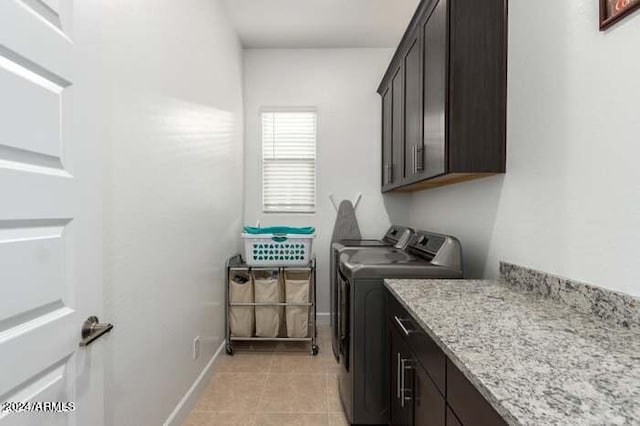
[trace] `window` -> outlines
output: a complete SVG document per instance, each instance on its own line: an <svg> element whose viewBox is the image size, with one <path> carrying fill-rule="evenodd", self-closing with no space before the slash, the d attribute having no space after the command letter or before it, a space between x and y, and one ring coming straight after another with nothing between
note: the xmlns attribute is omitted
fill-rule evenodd
<svg viewBox="0 0 640 426"><path fill-rule="evenodd" d="M262 184L263 212L280 212L305 213L314 211L316 202L316 112L311 110L280 110L261 112L262 142Z"/></svg>

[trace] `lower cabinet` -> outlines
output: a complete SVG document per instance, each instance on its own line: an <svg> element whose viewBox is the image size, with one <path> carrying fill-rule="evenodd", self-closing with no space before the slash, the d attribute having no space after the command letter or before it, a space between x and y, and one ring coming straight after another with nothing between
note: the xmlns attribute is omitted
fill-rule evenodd
<svg viewBox="0 0 640 426"><path fill-rule="evenodd" d="M446 426L462 426L462 424L452 410L450 406L447 405L446 414Z"/></svg>
<svg viewBox="0 0 640 426"><path fill-rule="evenodd" d="M425 369L418 365L415 370L414 393L414 420L413 424L420 425L445 425L445 400L436 387L428 375Z"/></svg>
<svg viewBox="0 0 640 426"><path fill-rule="evenodd" d="M450 360L447 360L447 402L454 413L460 424L479 426L500 426L507 424L502 418L484 398L474 386Z"/></svg>
<svg viewBox="0 0 640 426"><path fill-rule="evenodd" d="M390 364L390 378L391 382L390 391L391 424L396 425L413 425L413 397L411 393L413 388L414 382L413 366L415 360L409 347L392 325L390 327L390 345L391 349Z"/></svg>
<svg viewBox="0 0 640 426"><path fill-rule="evenodd" d="M394 322L389 324L390 341L391 383L390 389L391 425L424 425L445 426L445 400L409 345L401 335L405 331L400 329L394 317Z"/></svg>
<svg viewBox="0 0 640 426"><path fill-rule="evenodd" d="M442 426L502 426L507 424L502 418L438 347L436 343L422 330L399 302L387 290L387 300L389 304L388 328L389 338L388 356L390 367L389 395L390 399L390 425Z"/></svg>

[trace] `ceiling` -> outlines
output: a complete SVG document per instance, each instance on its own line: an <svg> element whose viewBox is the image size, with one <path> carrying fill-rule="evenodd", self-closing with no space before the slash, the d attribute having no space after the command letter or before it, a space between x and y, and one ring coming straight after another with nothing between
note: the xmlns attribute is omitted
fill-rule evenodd
<svg viewBox="0 0 640 426"><path fill-rule="evenodd" d="M224 0L244 48L338 48L361 47L396 47L420 0Z"/></svg>

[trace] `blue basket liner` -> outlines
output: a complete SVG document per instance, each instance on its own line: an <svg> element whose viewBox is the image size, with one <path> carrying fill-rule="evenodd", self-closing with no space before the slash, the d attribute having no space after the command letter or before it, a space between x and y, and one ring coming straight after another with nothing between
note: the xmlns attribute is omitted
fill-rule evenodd
<svg viewBox="0 0 640 426"><path fill-rule="evenodd" d="M315 233L315 227L293 227L283 226L261 227L253 227L245 226L243 229L244 233L256 235L261 234L278 234L282 235L286 234L305 235L310 235Z"/></svg>

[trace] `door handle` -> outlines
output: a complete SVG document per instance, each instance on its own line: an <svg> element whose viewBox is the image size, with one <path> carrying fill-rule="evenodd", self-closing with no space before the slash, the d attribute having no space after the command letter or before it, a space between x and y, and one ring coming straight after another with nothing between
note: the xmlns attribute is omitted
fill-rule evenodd
<svg viewBox="0 0 640 426"><path fill-rule="evenodd" d="M405 335L405 336L409 336L410 334L415 333L415 330L410 330L405 327L403 321L409 321L405 319L401 319L397 316L394 316L394 319Z"/></svg>
<svg viewBox="0 0 640 426"><path fill-rule="evenodd" d="M109 323L99 323L99 319L95 316L90 316L82 325L81 333L82 339L79 345L81 347L86 347L105 334L110 332L113 328L113 325Z"/></svg>
<svg viewBox="0 0 640 426"><path fill-rule="evenodd" d="M411 396L407 397L406 393L407 391L405 383L405 371L408 371L412 369L411 360L409 359L401 359L401 367L400 372L401 376L400 396L401 402L401 407L405 407L405 401L411 399Z"/></svg>

